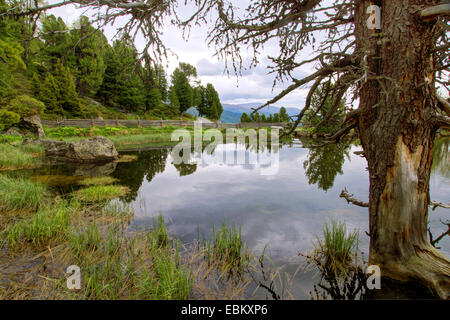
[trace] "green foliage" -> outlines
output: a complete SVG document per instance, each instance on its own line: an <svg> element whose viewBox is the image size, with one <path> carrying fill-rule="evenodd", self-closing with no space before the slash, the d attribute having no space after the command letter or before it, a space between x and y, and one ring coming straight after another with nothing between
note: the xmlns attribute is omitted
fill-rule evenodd
<svg viewBox="0 0 450 320"><path fill-rule="evenodd" d="M347 228L345 222L337 222L333 220L330 226L326 223L323 232L323 238L318 239L318 246L317 251L320 259L327 273L327 276L336 278L341 275L346 273L346 271L353 260L353 258L357 251L359 240L359 233L357 229L351 232L347 232Z"/></svg>
<svg viewBox="0 0 450 320"><path fill-rule="evenodd" d="M81 114L81 107L73 77L68 68L66 67L58 60L56 65L55 74L55 81L59 89L58 96L58 103L64 111L71 115L80 116Z"/></svg>
<svg viewBox="0 0 450 320"><path fill-rule="evenodd" d="M69 30L62 18L58 17L58 18L53 15L44 16L41 20L42 26L42 39L45 43L45 45L39 53L39 59L45 63L49 68L46 70L53 70L58 61L64 59L67 53L70 52L71 44L71 40L69 34Z"/></svg>
<svg viewBox="0 0 450 320"><path fill-rule="evenodd" d="M170 109L173 113L178 114L180 113L180 103L177 96L176 92L173 86L171 86L169 92L169 105Z"/></svg>
<svg viewBox="0 0 450 320"><path fill-rule="evenodd" d="M30 168L40 163L40 158L35 155L40 155L44 152L41 147L34 147L31 150L30 147L24 146L18 147L8 144L0 144L0 170L11 170L25 168Z"/></svg>
<svg viewBox="0 0 450 320"><path fill-rule="evenodd" d="M38 95L39 99L45 104L47 114L63 115L64 111L60 103L60 96L59 91L60 91L55 79L52 74L46 74L44 83L41 86Z"/></svg>
<svg viewBox="0 0 450 320"><path fill-rule="evenodd" d="M73 53L67 59L67 63L76 80L77 90L81 96L94 96L100 87L103 81L103 75L105 71L105 67L103 58L105 49L108 44L104 35L90 24L89 19L85 16L81 16L76 23L76 27L70 31L70 38L73 49L69 52Z"/></svg>
<svg viewBox="0 0 450 320"><path fill-rule="evenodd" d="M129 191L126 187L114 185L95 185L93 186L78 190L74 194L77 200L84 202L99 202L116 198L123 196Z"/></svg>
<svg viewBox="0 0 450 320"><path fill-rule="evenodd" d="M11 100L5 108L5 110L9 111L24 117L41 114L45 110L45 105L41 102L29 96L25 95L20 95Z"/></svg>
<svg viewBox="0 0 450 320"><path fill-rule="evenodd" d="M216 231L213 225L213 229L210 241L203 240L202 245L206 253L206 257L208 260L209 264L219 264L221 268L229 272L240 272L249 262L250 257L246 245L243 243L241 235L241 229L236 229L236 226L228 227L224 222L220 229Z"/></svg>
<svg viewBox="0 0 450 320"><path fill-rule="evenodd" d="M193 106L194 97L191 83L197 76L196 67L186 63L181 63L172 77L172 86L170 91L166 72L162 65L152 63L148 58L142 66L138 52L127 35L116 41L111 46L102 32L94 27L86 16L82 16L69 28L61 18L43 13L36 22L40 28L39 37L35 37L34 20L31 24L29 19L20 16L15 18L3 17L0 21L0 104L4 106L15 97L26 95L41 101L46 107L41 115L43 119L57 120L63 117L70 118L128 118L167 119L181 117L187 109ZM221 111L220 102L216 101L210 117L215 119L220 117ZM0 0L1 11L7 10L14 3ZM25 2L26 9L32 4Z"/></svg>
<svg viewBox="0 0 450 320"><path fill-rule="evenodd" d="M25 69L25 65L22 59L22 54L24 49L18 40L20 39L20 25L19 21L16 21L7 17L2 17L0 20L0 98L6 96L11 89L10 85L13 81L13 77L12 72L19 69ZM4 1L0 1L0 12L8 9L9 5Z"/></svg>
<svg viewBox="0 0 450 320"><path fill-rule="evenodd" d="M40 209L33 215L30 218L22 220L9 226L4 232L5 237L8 244L14 247L18 244L26 242L34 245L38 247L48 245L51 240L59 239L63 240L68 238L69 233L69 229L68 225L69 221L69 217L72 212L76 212L77 207L73 207L65 201L61 201L55 205L47 206Z"/></svg>
<svg viewBox="0 0 450 320"><path fill-rule="evenodd" d="M280 110L279 114L280 122L289 122L290 120L290 119L285 107L281 107Z"/></svg>
<svg viewBox="0 0 450 320"><path fill-rule="evenodd" d="M97 94L106 105L115 106L119 107L129 112L144 112L146 103L146 94L144 85L141 79L138 75L137 52L134 46L130 45L124 40L115 40L111 49L111 47L106 50L104 61L106 65L103 82Z"/></svg>
<svg viewBox="0 0 450 320"><path fill-rule="evenodd" d="M206 87L199 86L194 89L194 97L195 97L194 101L197 107L200 116L204 116L212 120L218 120L223 112L223 108L220 101L218 94L214 87L211 83L208 83Z"/></svg>
<svg viewBox="0 0 450 320"><path fill-rule="evenodd" d="M311 106L309 110L305 112L304 120L303 121L303 125L307 127L315 128L315 132L326 133L330 133L338 129L345 116L346 111L345 108L345 99L342 99L339 103L336 110L333 114L329 119L326 125L323 125L321 128L317 129L317 127L325 117L329 113L333 106L332 97L328 96L323 100L323 96L325 93L325 89L324 85L321 86L319 86L313 94L311 101Z"/></svg>
<svg viewBox="0 0 450 320"><path fill-rule="evenodd" d="M337 174L343 174L342 167L345 161L345 157L349 158L349 145L341 144L337 145L335 144L331 144L320 148L310 148L307 159L306 159L303 164L308 181L311 184L318 184L318 187L326 191L332 187Z"/></svg>
<svg viewBox="0 0 450 320"><path fill-rule="evenodd" d="M180 114L184 112L192 106L193 106L193 100L194 96L193 94L193 90L189 83L188 79L185 73L181 71L178 67L172 74L172 81L173 89L178 99L179 104L179 108Z"/></svg>
<svg viewBox="0 0 450 320"><path fill-rule="evenodd" d="M35 182L21 178L7 176L2 174L0 177L0 210L35 210L39 208L44 198L43 196L46 191L45 186L39 182Z"/></svg>
<svg viewBox="0 0 450 320"><path fill-rule="evenodd" d="M241 117L240 122L243 123L253 122L252 121L252 120L249 115L245 112L241 115Z"/></svg>
<svg viewBox="0 0 450 320"><path fill-rule="evenodd" d="M8 111L9 110L0 109L0 130L5 130L9 128L20 121L20 115L14 112Z"/></svg>

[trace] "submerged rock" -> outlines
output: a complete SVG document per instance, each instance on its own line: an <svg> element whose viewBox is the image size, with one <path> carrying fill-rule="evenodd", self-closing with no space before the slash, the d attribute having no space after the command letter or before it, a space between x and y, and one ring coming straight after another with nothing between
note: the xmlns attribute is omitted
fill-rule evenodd
<svg viewBox="0 0 450 320"><path fill-rule="evenodd" d="M38 137L39 138L45 137L45 134L39 116L35 115L34 116L30 116L28 117L22 118L18 124L18 128L23 132L26 133L30 133Z"/></svg>
<svg viewBox="0 0 450 320"><path fill-rule="evenodd" d="M81 163L93 163L114 161L118 159L118 153L112 141L102 136L97 136L90 139L74 142L70 142L47 140L39 140L45 151L46 156L54 160Z"/></svg>

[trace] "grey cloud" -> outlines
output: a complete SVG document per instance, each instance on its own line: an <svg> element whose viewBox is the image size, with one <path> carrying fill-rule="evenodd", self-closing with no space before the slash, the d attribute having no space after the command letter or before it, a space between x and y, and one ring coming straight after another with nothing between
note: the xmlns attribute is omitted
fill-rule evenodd
<svg viewBox="0 0 450 320"><path fill-rule="evenodd" d="M196 66L198 75L201 76L218 76L222 75L224 71L224 67L222 64L218 63L213 63L206 59L207 58L202 58L197 62Z"/></svg>

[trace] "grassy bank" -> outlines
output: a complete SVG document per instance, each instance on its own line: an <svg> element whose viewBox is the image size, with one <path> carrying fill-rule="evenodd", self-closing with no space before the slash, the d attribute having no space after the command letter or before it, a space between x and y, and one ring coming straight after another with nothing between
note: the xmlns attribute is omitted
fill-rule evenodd
<svg viewBox="0 0 450 320"><path fill-rule="evenodd" d="M250 257L242 240L240 229L224 225L218 230L213 232L212 238L187 247L171 236L166 226L166 222L162 216L155 218L153 224L145 229L129 230L128 224L134 212L126 206L105 200L117 197L127 191L115 184L115 180L105 178L110 185L98 185L102 179L89 181L70 197L63 199L53 194L44 184L22 178L12 178L2 174L0 180L0 262L6 266L0 273L0 298L7 299L183 299L199 297L221 297L223 287L229 288L225 293L238 299L250 281L241 281L239 285L222 275L233 270L243 270ZM81 271L81 288L77 290L68 290L66 268L71 265L79 266ZM223 282L220 286L210 284L218 279Z"/></svg>
<svg viewBox="0 0 450 320"><path fill-rule="evenodd" d="M45 151L40 146L30 145L21 145L19 140L10 143L0 143L0 171L22 169L36 167L41 163L41 159Z"/></svg>

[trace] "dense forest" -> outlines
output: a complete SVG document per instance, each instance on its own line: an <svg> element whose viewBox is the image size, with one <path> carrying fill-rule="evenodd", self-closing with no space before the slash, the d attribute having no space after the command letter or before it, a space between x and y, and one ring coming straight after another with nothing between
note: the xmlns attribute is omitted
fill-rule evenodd
<svg viewBox="0 0 450 320"><path fill-rule="evenodd" d="M115 119L120 118L166 119L190 116L184 113L189 107L196 107L200 115L213 120L219 119L223 109L217 92L212 84L202 85L197 76L196 68L186 63L180 63L169 78L163 65L154 62L147 56L142 57L127 34L117 37L111 44L102 31L93 26L87 17L81 16L72 26L68 26L60 17L42 14L39 19L31 21L26 17L1 17L0 26L0 130L6 129L18 121L21 117L38 114L44 119L79 118L104 118ZM0 0L0 12L8 8L8 3L4 0Z"/></svg>

